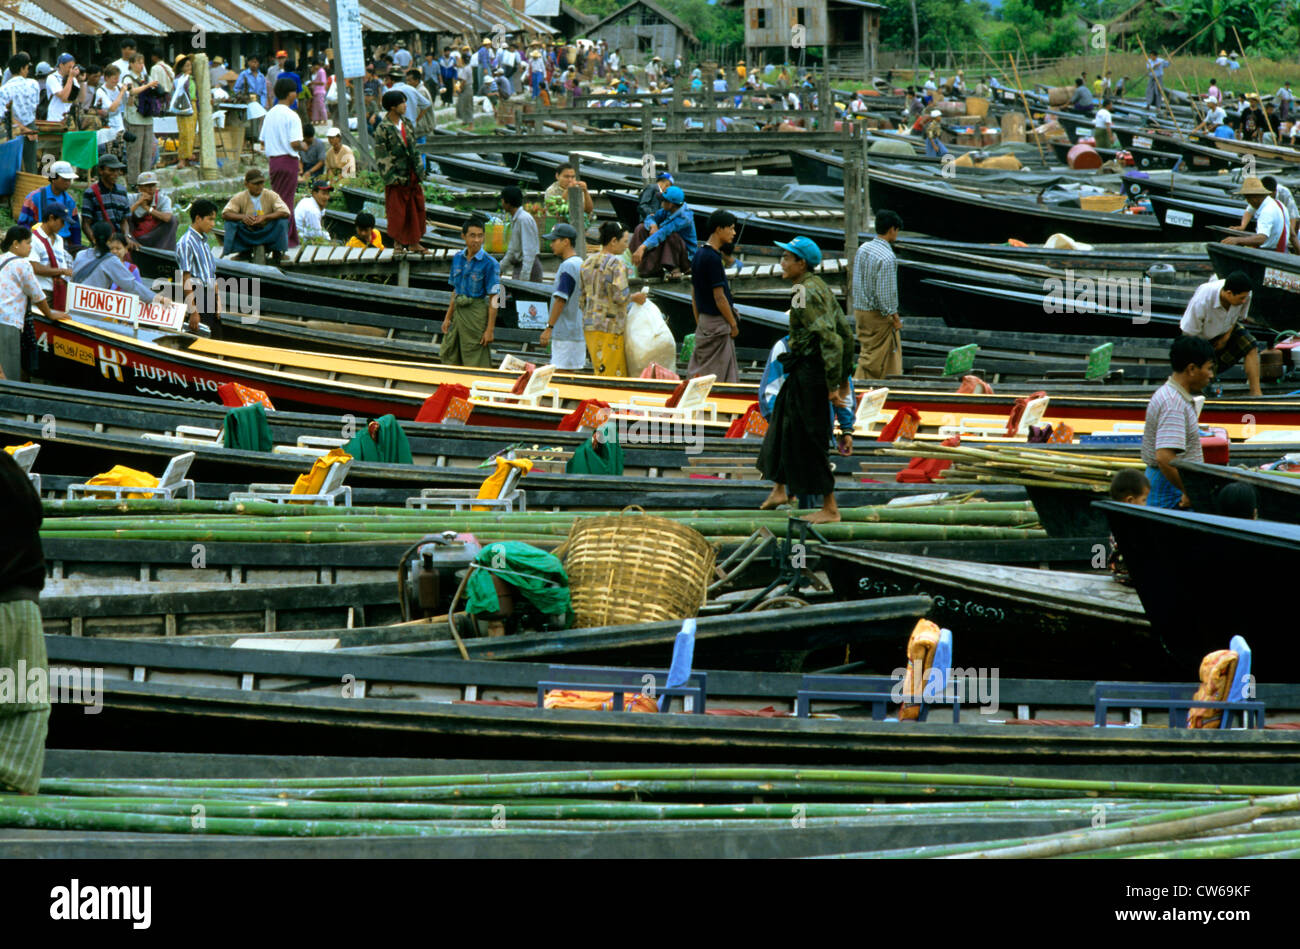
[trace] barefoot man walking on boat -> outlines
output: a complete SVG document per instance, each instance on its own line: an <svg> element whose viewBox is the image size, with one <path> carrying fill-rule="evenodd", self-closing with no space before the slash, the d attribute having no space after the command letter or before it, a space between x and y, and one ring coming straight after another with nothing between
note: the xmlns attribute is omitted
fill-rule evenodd
<svg viewBox="0 0 1300 949"><path fill-rule="evenodd" d="M790 314L790 350L780 357L788 375L776 397L770 423L756 465L764 477L777 483L760 509L769 510L787 502L792 495L803 505L807 507L813 498L821 498L822 508L804 518L813 523L837 522L841 519L834 495L834 476L826 455L832 424L827 402L842 406L848 399L848 381L853 369L853 333L827 284L813 272L822 261L821 251L811 239L801 235L788 243L776 243L785 250L781 260L783 278L794 284ZM841 450L851 443L851 433L841 435Z"/></svg>

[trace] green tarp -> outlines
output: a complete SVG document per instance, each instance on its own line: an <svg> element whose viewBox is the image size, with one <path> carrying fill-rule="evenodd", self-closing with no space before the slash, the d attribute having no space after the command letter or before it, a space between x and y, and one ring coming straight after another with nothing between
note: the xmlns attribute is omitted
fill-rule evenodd
<svg viewBox="0 0 1300 949"><path fill-rule="evenodd" d="M262 452L271 452L273 448L272 436L264 407L261 403L253 403L242 407L234 408L227 412L225 420L224 447L233 449Z"/></svg>
<svg viewBox="0 0 1300 949"><path fill-rule="evenodd" d="M566 473L574 473L604 475L622 475L624 470L624 454L619 440L618 427L615 421L611 420L604 423L593 438L585 441L575 449L573 456L566 465Z"/></svg>
<svg viewBox="0 0 1300 949"><path fill-rule="evenodd" d="M569 623L573 621L568 577L559 558L545 551L519 541L504 541L486 545L475 558L474 562L492 570L473 569L467 584L467 611L471 614L499 613L499 602L492 578L494 574L518 590L541 614L565 614Z"/></svg>
<svg viewBox="0 0 1300 949"><path fill-rule="evenodd" d="M358 461L404 464L413 464L413 459L408 440L394 415L390 414L375 420L378 426L377 439L370 436L368 426L357 433L342 449Z"/></svg>
<svg viewBox="0 0 1300 949"><path fill-rule="evenodd" d="M64 133L62 142L61 159L70 163L74 168L85 169L94 168L98 163L98 154L97 131L92 130Z"/></svg>

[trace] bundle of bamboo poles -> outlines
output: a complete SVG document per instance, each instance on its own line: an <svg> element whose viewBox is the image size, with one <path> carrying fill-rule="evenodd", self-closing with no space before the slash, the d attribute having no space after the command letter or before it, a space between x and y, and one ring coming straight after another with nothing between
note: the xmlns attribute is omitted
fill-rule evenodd
<svg viewBox="0 0 1300 949"><path fill-rule="evenodd" d="M450 530L492 540L522 540L542 547L562 543L577 518L598 516L605 512L524 512L462 511L430 512L403 508L283 506L265 502L142 500L46 500L42 538L261 543L415 542L428 534ZM876 506L841 510L842 523L818 526L830 541L880 540L885 541L1000 540L1041 537L1036 513L1028 502L985 502L908 507ZM742 539L762 528L781 534L792 511L666 510L655 514L687 524L712 541L724 543Z"/></svg>
<svg viewBox="0 0 1300 949"><path fill-rule="evenodd" d="M980 446L941 446L915 444L906 447L884 450L884 454L951 460L951 466L939 474L940 481L955 483L997 483L1054 487L1098 492L1106 490L1115 473L1126 468L1145 468L1139 459L1123 456L1084 455L1056 450L1033 448L1023 444Z"/></svg>
<svg viewBox="0 0 1300 949"><path fill-rule="evenodd" d="M85 831L299 837L460 836L505 833L556 834L613 830L665 831L736 828L755 833L821 826L914 829L922 836L930 823L1022 823L1026 829L1077 824L1078 828L1046 835L850 854L863 857L1232 856L1289 853L1300 849L1300 818L1285 815L1300 811L1300 793L1293 787L1204 785L830 769L684 767L422 776L220 779L216 778L96 779L44 779L38 796L0 795L0 826ZM1095 818L1100 806L1106 816L1102 827Z"/></svg>

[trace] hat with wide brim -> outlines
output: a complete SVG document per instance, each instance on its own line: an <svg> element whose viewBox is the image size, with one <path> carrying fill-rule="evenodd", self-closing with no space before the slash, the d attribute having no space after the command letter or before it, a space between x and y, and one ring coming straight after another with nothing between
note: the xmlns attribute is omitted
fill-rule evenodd
<svg viewBox="0 0 1300 949"><path fill-rule="evenodd" d="M1265 187L1260 179L1256 177L1247 177L1244 182L1241 189L1234 194L1240 196L1268 196L1272 193Z"/></svg>

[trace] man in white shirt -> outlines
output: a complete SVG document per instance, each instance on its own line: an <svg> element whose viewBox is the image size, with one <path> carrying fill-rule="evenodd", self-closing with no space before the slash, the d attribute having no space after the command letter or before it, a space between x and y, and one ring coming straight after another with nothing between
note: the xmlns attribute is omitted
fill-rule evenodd
<svg viewBox="0 0 1300 949"><path fill-rule="evenodd" d="M1110 100L1106 98L1097 110L1094 119L1094 141L1097 148L1113 148L1113 134L1112 115L1109 110Z"/></svg>
<svg viewBox="0 0 1300 949"><path fill-rule="evenodd" d="M399 39L397 43L397 48L393 54L393 59L394 65L404 70L410 67L412 60L412 55L406 48L405 41Z"/></svg>
<svg viewBox="0 0 1300 949"><path fill-rule="evenodd" d="M1288 253L1292 237L1292 229L1287 209L1258 178L1248 177L1237 195L1245 197L1256 218L1256 233L1226 237L1221 242L1228 244L1257 247L1281 253Z"/></svg>
<svg viewBox="0 0 1300 949"><path fill-rule="evenodd" d="M301 119L296 109L297 87L292 79L286 77L276 80L274 92L277 102L267 113L263 120L261 138L268 161L271 188L282 200L287 207L293 207L300 170L298 153L306 150ZM294 218L289 216L289 248L297 245L297 236Z"/></svg>
<svg viewBox="0 0 1300 949"><path fill-rule="evenodd" d="M67 253L60 232L64 226L67 210L62 205L51 203L45 206L45 219L31 228L33 238L29 257L37 282L55 310L64 310L66 303L66 278L72 277L71 258Z"/></svg>
<svg viewBox="0 0 1300 949"><path fill-rule="evenodd" d="M47 120L51 122L63 122L76 97L77 89L75 66L75 57L68 53L63 53L58 57L56 70L46 78L46 88L49 94Z"/></svg>
<svg viewBox="0 0 1300 949"><path fill-rule="evenodd" d="M1211 280L1197 288L1188 304L1180 324L1183 333L1210 341L1215 351L1215 375L1219 375L1242 360L1252 396L1260 396L1260 361L1255 338L1240 325L1248 313L1252 286L1249 278L1243 271L1234 271L1225 278Z"/></svg>
<svg viewBox="0 0 1300 949"><path fill-rule="evenodd" d="M1204 121L1193 130L1196 131L1203 128L1208 132L1213 134L1217 128L1226 122L1226 113L1219 102L1213 99L1213 103ZM1212 101L1207 99L1207 102Z"/></svg>
<svg viewBox="0 0 1300 949"><path fill-rule="evenodd" d="M1293 240L1292 247L1300 247L1294 240L1295 236L1300 228L1300 211L1292 193L1286 185L1282 184L1272 175L1264 175L1260 181L1263 185L1278 202L1286 213L1288 225ZM1238 226L1239 229L1245 230L1256 215L1256 208L1248 205Z"/></svg>
<svg viewBox="0 0 1300 949"><path fill-rule="evenodd" d="M300 200L294 209L294 219L300 240L311 240L318 242L334 243L324 225L322 215L330 199L333 188L325 178L318 178L312 181L310 195Z"/></svg>
<svg viewBox="0 0 1300 949"><path fill-rule="evenodd" d="M617 72L620 67L620 58L617 50L614 50L609 53L608 62L609 70L612 72Z"/></svg>
<svg viewBox="0 0 1300 949"><path fill-rule="evenodd" d="M134 40L130 39L124 39L120 44L121 57L112 63L118 67L119 76L124 77L130 70L132 60L136 51L136 44Z"/></svg>

